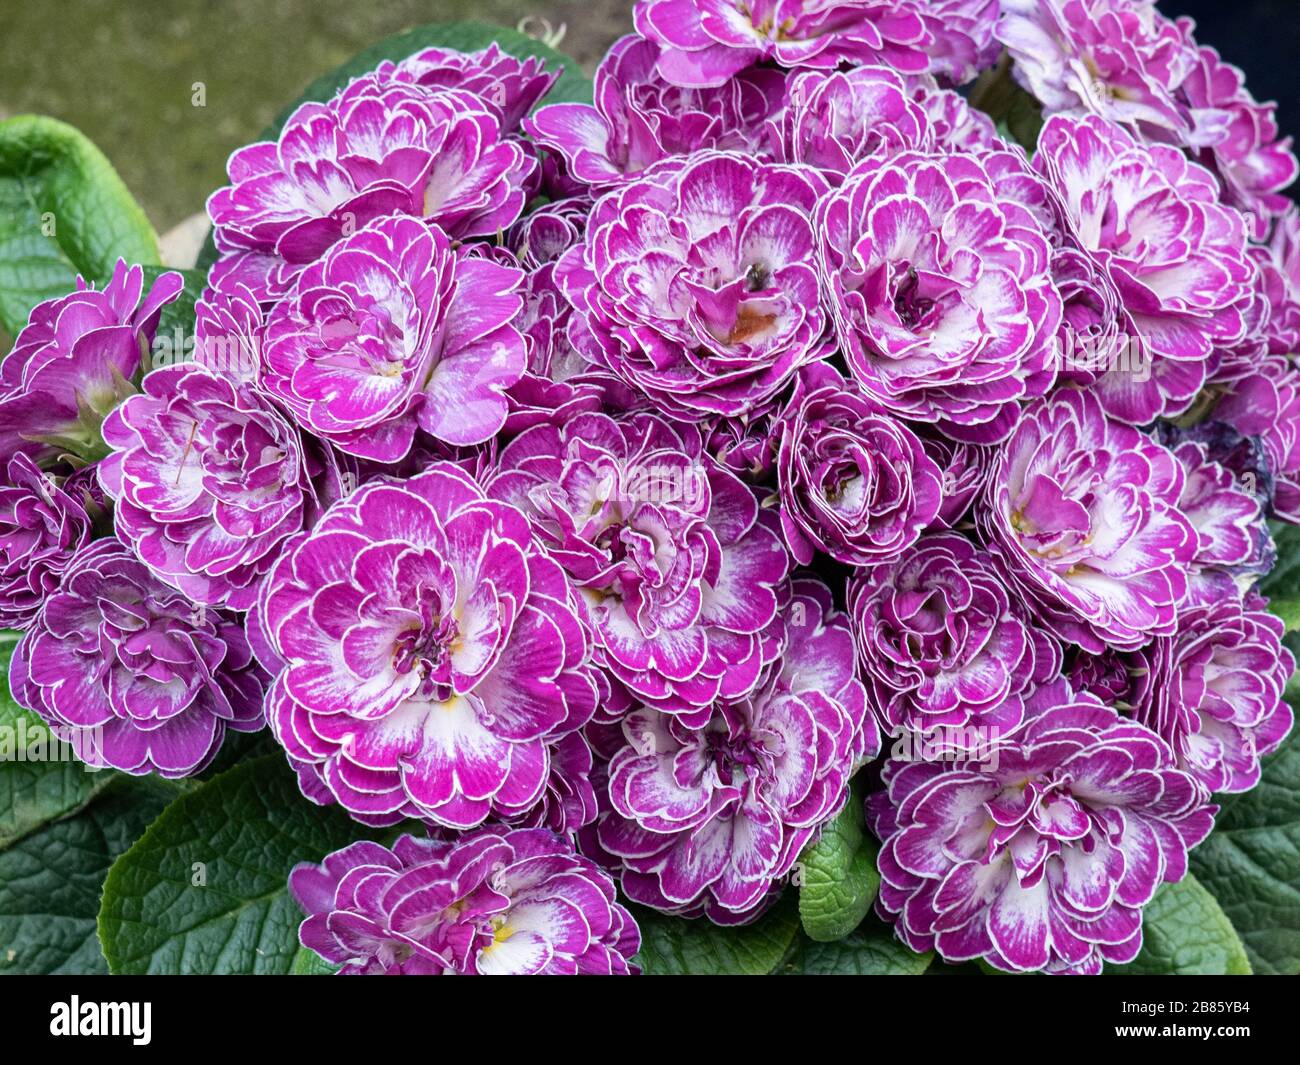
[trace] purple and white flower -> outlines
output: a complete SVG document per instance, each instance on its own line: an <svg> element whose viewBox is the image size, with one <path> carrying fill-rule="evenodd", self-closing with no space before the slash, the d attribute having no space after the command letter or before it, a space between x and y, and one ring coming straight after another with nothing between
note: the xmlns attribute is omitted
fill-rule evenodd
<svg viewBox="0 0 1300 1065"><path fill-rule="evenodd" d="M544 205L520 220L506 235L506 245L526 272L520 292L524 308L514 324L522 335L527 352L527 367L519 380L505 393L510 407L502 432L509 437L543 421L561 425L580 412L601 410L612 389L625 394L627 388L590 360L573 342L573 309L556 284L554 276L555 263L562 254L582 240L592 203L588 197L573 197Z"/></svg>
<svg viewBox="0 0 1300 1065"><path fill-rule="evenodd" d="M918 0L915 5L934 41L927 49L930 73L948 84L960 85L971 80L984 69L993 66L1001 49L994 35L1000 5L998 0Z"/></svg>
<svg viewBox="0 0 1300 1065"><path fill-rule="evenodd" d="M1260 758L1276 749L1293 726L1293 712L1281 695L1295 665L1293 655L1281 644L1284 622L1266 610L1266 602L1253 594L1245 604L1234 594L1214 602L1194 605L1181 612L1177 631L1171 636L1157 638L1143 653L1151 676L1134 708L1134 717L1159 734L1172 747L1177 765L1213 792L1238 793L1252 788L1260 781Z"/></svg>
<svg viewBox="0 0 1300 1065"><path fill-rule="evenodd" d="M263 308L256 294L235 275L229 275L214 285L210 274L209 283L196 301L192 360L210 371L239 385L256 383L261 367L261 355L265 318Z"/></svg>
<svg viewBox="0 0 1300 1065"><path fill-rule="evenodd" d="M1260 287L1268 304L1269 312L1264 328L1268 353L1285 356L1300 350L1300 208L1293 207L1276 220L1266 245L1251 245L1250 251L1260 271Z"/></svg>
<svg viewBox="0 0 1300 1065"><path fill-rule="evenodd" d="M1207 444L1196 438L1203 435L1194 431L1186 439L1171 445L1173 453L1185 470L1184 486L1178 501L1178 508L1190 522L1198 537L1198 546L1192 562L1193 588L1191 599L1200 599L1207 593L1218 599L1220 592L1206 593L1205 588L1223 586L1222 576L1231 585L1233 576L1244 573L1252 577L1270 570L1276 554L1264 517L1260 487L1242 483L1235 471L1216 459Z"/></svg>
<svg viewBox="0 0 1300 1065"><path fill-rule="evenodd" d="M1057 675L1062 655L1056 644L1021 615L997 571L996 559L955 532L928 534L895 561L860 569L849 582L848 600L860 669L871 695L870 704L887 734L896 735L907 729L927 733L940 729L955 735L961 730L984 730L984 739L1016 728L1024 717L1024 701L1034 684Z"/></svg>
<svg viewBox="0 0 1300 1065"><path fill-rule="evenodd" d="M818 363L801 375L790 401L779 418L777 465L780 523L787 545L796 561L807 566L818 550L851 565L867 565L896 558L938 516L943 499L942 473L911 429L844 381L831 367Z"/></svg>
<svg viewBox="0 0 1300 1065"><path fill-rule="evenodd" d="M163 273L144 294L144 270L118 259L111 281L98 291L78 276L76 291L37 304L0 367L0 462L23 450L40 462L69 453L84 461L94 461L106 453L99 432L101 421L128 392L140 369L142 353L150 350L163 307L178 297L184 283L178 273Z"/></svg>
<svg viewBox="0 0 1300 1065"><path fill-rule="evenodd" d="M1300 372L1289 358L1269 357L1260 361L1253 376L1234 382L1222 392L1212 411L1212 417L1227 423L1246 437L1256 437L1262 442L1272 479L1271 514L1281 520L1300 525Z"/></svg>
<svg viewBox="0 0 1300 1065"><path fill-rule="evenodd" d="M258 257L240 277L259 298L279 298L295 273L320 257L331 245L377 218L396 213L434 223L453 238L495 235L516 220L524 207L536 161L518 142L503 135L497 110L466 90L450 89L431 94L419 87L371 75L354 81L329 102L302 104L286 122L276 142L260 142L235 151L227 165L231 184L215 192L207 202L218 248L229 255L255 253Z"/></svg>
<svg viewBox="0 0 1300 1065"><path fill-rule="evenodd" d="M630 899L668 912L706 915L716 923L735 924L755 918L772 898L804 848L849 799L848 781L860 760L874 756L880 745L879 731L865 708L865 691L853 675L852 640L847 617L833 609L829 589L815 581L797 581L788 610L792 619L780 659L768 668L754 691L743 699L715 702L702 728L688 728L681 719L646 707L631 711L622 722L624 744L609 763L609 798L613 809L598 822L599 847L620 862L622 888Z"/></svg>
<svg viewBox="0 0 1300 1065"><path fill-rule="evenodd" d="M490 439L504 424L508 407L504 391L523 374L527 356L523 339L512 323L522 306L516 290L523 276L517 268L451 247L445 234L412 218L393 216L378 220L337 243L298 276L291 291L268 315L262 353L261 386L285 405L301 425L346 452L380 462L398 462L410 452L418 429L451 446L476 444Z"/></svg>
<svg viewBox="0 0 1300 1065"><path fill-rule="evenodd" d="M741 417L711 416L702 423L702 432L708 452L721 464L748 482L753 483L766 479L774 471L779 446L780 418L783 403L775 400Z"/></svg>
<svg viewBox="0 0 1300 1065"><path fill-rule="evenodd" d="M155 370L144 378L141 393L131 396L104 421L104 440L114 451L97 466L100 482L113 500L116 532L159 577L199 603L245 611L255 602L260 580L274 564L287 540L302 529L314 503L306 455L298 431L257 393L188 362Z"/></svg>
<svg viewBox="0 0 1300 1065"><path fill-rule="evenodd" d="M1179 96L1193 116L1195 129L1190 139L1195 157L1218 175L1223 184L1225 201L1251 218L1255 239L1267 237L1271 221L1292 209L1292 200L1281 192L1296 179L1300 166L1292 149L1292 138L1280 138L1275 113L1276 104L1259 104L1244 86L1244 75L1236 66L1223 62L1215 49L1201 46L1195 50L1195 64L1181 84Z"/></svg>
<svg viewBox="0 0 1300 1065"><path fill-rule="evenodd" d="M983 493L997 448L991 446L977 445L953 440L936 431L918 433L925 452L940 470L942 501L930 529L956 528L966 520L973 503Z"/></svg>
<svg viewBox="0 0 1300 1065"><path fill-rule="evenodd" d="M931 75L911 75L906 79L912 99L920 105L928 118L935 147L941 151L978 153L982 149L1001 149L1005 146L991 118L983 112L971 106L965 97L954 91L940 87Z"/></svg>
<svg viewBox="0 0 1300 1065"><path fill-rule="evenodd" d="M886 159L868 159L851 172L843 186L817 204L819 262L837 336L853 376L866 394L894 413L928 422L938 421L949 436L989 443L1004 438L1014 423L1020 402L1045 394L1055 380L1054 342L1062 317L1061 300L1052 281L1052 246L1036 218L1021 202L1000 190L989 167L997 160L973 155L942 156L905 153Z"/></svg>
<svg viewBox="0 0 1300 1065"><path fill-rule="evenodd" d="M814 260L813 206L826 182L811 168L760 163L739 154L701 151L686 161L668 161L599 200L589 221L585 243L566 252L555 266L555 280L575 309L579 348L665 412L688 419L711 413L741 416L775 396L800 366L830 353Z"/></svg>
<svg viewBox="0 0 1300 1065"><path fill-rule="evenodd" d="M1106 644L1129 650L1175 630L1177 611L1188 593L1188 572L1199 548L1199 535L1178 507L1186 475L1176 456L1140 431L1106 416L1093 392L1065 388L1029 407L993 465L984 505L977 511L986 539L1010 578L1036 604L1035 613L1065 644L1076 644L1096 654Z"/></svg>
<svg viewBox="0 0 1300 1065"><path fill-rule="evenodd" d="M1247 329L1246 309L1254 299L1255 267L1247 253L1243 216L1220 203L1219 186L1213 175L1168 145L1144 146L1115 124L1093 116L1078 120L1057 116L1045 123L1034 162L1062 197L1068 231L1112 280L1121 298L1125 332L1136 349L1137 365L1117 365L1100 377L1094 388L1109 413L1137 425L1185 412L1204 383L1211 351L1239 342Z"/></svg>
<svg viewBox="0 0 1300 1065"><path fill-rule="evenodd" d="M91 502L66 478L57 478L40 470L30 456L20 451L9 460L5 482L0 487L0 628L24 630L32 622L44 601L58 589L62 576L76 552L85 546L91 535L92 519L87 510Z"/></svg>
<svg viewBox="0 0 1300 1065"><path fill-rule="evenodd" d="M770 59L783 66L834 69L843 63L854 65L883 64L904 72L923 72L931 67L927 49L934 39L912 0L760 0L744 6L725 0L639 0L633 12L637 33L660 46L659 71L667 81L687 87L716 87L751 65Z"/></svg>
<svg viewBox="0 0 1300 1065"><path fill-rule="evenodd" d="M433 95L452 88L467 92L491 108L497 116L502 130L507 133L517 130L524 116L536 106L558 79L562 70L546 71L544 61L536 57L519 58L504 51L494 42L484 49L468 53L451 49L427 48L395 63L386 59L374 70L374 80L381 84L389 81L416 86Z"/></svg>
<svg viewBox="0 0 1300 1065"><path fill-rule="evenodd" d="M595 779L598 775L594 752L581 731L562 735L549 745L550 773L541 798L522 811L514 812L503 806L499 812L503 820L516 827L545 828L565 837L570 837L596 820L599 810ZM608 699L602 684L600 700Z"/></svg>
<svg viewBox="0 0 1300 1065"><path fill-rule="evenodd" d="M140 775L153 772L168 778L186 777L203 770L217 753L227 729L248 733L263 728L264 675L257 667L241 625L229 615L202 607L158 580L134 554L113 537L93 541L77 552L65 569L58 590L49 595L13 653L9 682L16 702L38 714L88 765Z"/></svg>
<svg viewBox="0 0 1300 1065"><path fill-rule="evenodd" d="M522 433L503 449L488 492L527 513L549 556L561 565L577 590L594 637L593 661L639 700L685 718L692 728L703 725L715 700L743 698L780 649L779 592L790 564L779 537L761 516L752 490L705 454L699 432L693 426L672 424L650 413L638 413L616 420L602 414L581 414L563 426L539 425Z"/></svg>
<svg viewBox="0 0 1300 1065"><path fill-rule="evenodd" d="M1186 29L1160 14L1153 0L1001 0L996 36L1011 55L1013 76L1040 102L1046 115L1099 115L1111 121L1180 138L1188 134L1189 122L1174 93L1192 71L1195 59L1186 42Z"/></svg>
<svg viewBox="0 0 1300 1065"><path fill-rule="evenodd" d="M866 158L886 158L907 150L926 150L933 146L933 136L925 109L913 99L907 81L895 71L882 67L860 67L847 71L803 71L789 77L785 107L770 125L769 140L778 161L811 165L822 170L836 184L857 164Z"/></svg>
<svg viewBox="0 0 1300 1065"><path fill-rule="evenodd" d="M1215 811L1199 782L1176 766L1170 749L1160 737L1089 696L1073 694L1060 682L1040 692L1023 727L999 745L996 757L942 762L888 761L883 772L885 789L868 800L868 818L883 844L877 860L883 881L876 906L906 945L919 952L932 949L949 962L983 959L1000 970L1099 974L1103 961L1121 963L1133 960L1142 944L1142 909L1163 882L1179 882L1187 873L1187 852L1210 832Z"/></svg>
<svg viewBox="0 0 1300 1065"><path fill-rule="evenodd" d="M629 35L614 43L595 73L594 105L567 102L545 106L525 122L525 127L538 143L562 156L569 176L592 188L607 188L632 179L661 160L706 149L732 150L749 153L760 147L764 122L783 105L784 77L770 68L745 71L712 88L684 88L664 79L657 67L660 51L653 42Z"/></svg>
<svg viewBox="0 0 1300 1065"><path fill-rule="evenodd" d="M340 975L626 975L639 971L630 963L640 946L640 934L629 912L617 902L611 878L561 838L546 830L485 828L449 842L402 835L391 849L365 840L328 855L320 865L299 864L290 875L290 891L307 916L299 929L302 944L338 967Z"/></svg>
<svg viewBox="0 0 1300 1065"><path fill-rule="evenodd" d="M476 483L452 462L438 462L410 480L376 479L333 505L305 536L291 542L264 582L253 622L259 655L278 674L267 700L269 724L291 758L320 783L315 798L331 797L367 823L392 823L413 815L456 830L477 826L493 812L519 816L542 798L551 770L551 743L585 724L595 710L597 687L587 666L588 640L562 570L540 550L523 515L508 505L486 499Z"/></svg>

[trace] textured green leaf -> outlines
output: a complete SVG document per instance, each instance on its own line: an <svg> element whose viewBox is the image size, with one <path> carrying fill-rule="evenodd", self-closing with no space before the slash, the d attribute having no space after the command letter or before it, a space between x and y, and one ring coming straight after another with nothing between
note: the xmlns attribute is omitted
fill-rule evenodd
<svg viewBox="0 0 1300 1065"><path fill-rule="evenodd" d="M40 719L19 707L12 698L7 681L9 662L16 643L16 633L0 633L0 797L0 852L51 821L83 807L112 782L114 774L108 771L93 772L72 758L68 746L58 743Z"/></svg>
<svg viewBox="0 0 1300 1065"><path fill-rule="evenodd" d="M1163 885L1143 912L1143 947L1133 963L1107 967L1107 971L1116 974L1158 975L1163 974L1194 975L1251 975L1251 966L1240 938L1214 897L1191 874L1178 883Z"/></svg>
<svg viewBox="0 0 1300 1065"><path fill-rule="evenodd" d="M824 827L818 841L805 849L799 861L799 911L803 929L811 939L824 942L838 940L857 928L871 907L881 883L875 863L878 848L866 832L862 805L855 792L842 812Z"/></svg>
<svg viewBox="0 0 1300 1065"><path fill-rule="evenodd" d="M332 965L313 951L301 946L294 957L289 969L290 975L333 975L336 971L336 967Z"/></svg>
<svg viewBox="0 0 1300 1065"><path fill-rule="evenodd" d="M1294 731L1280 750L1265 759L1261 785L1246 794L1216 797L1222 808L1211 836L1191 853L1191 871L1216 900L1241 938L1256 974L1300 974L1300 744Z"/></svg>
<svg viewBox="0 0 1300 1065"><path fill-rule="evenodd" d="M427 48L439 47L471 52L485 48L494 42L504 51L521 58L536 57L543 59L548 70L563 69L563 74L541 103L572 102L592 102L592 82L583 72L577 62L537 40L511 29L475 21L462 21L428 24L388 37L355 56L345 64L313 81L298 99L283 109L263 135L264 140L275 139L281 128L297 107L307 102L328 100L351 80L374 69L383 60L399 60ZM218 257L210 235L197 264L205 269Z"/></svg>
<svg viewBox="0 0 1300 1065"><path fill-rule="evenodd" d="M319 808L302 797L282 754L248 761L189 791L173 802L108 872L98 932L113 973L239 973L288 974L299 949L296 930L303 916L287 891L287 875L298 862L321 860L326 854L370 833L339 808Z"/></svg>
<svg viewBox="0 0 1300 1065"><path fill-rule="evenodd" d="M109 279L119 256L133 263L158 263L157 237L146 217L104 155L75 128L49 117L24 115L0 123L0 323L13 335L24 325L31 309L40 301L71 291L78 274L101 285Z"/></svg>
<svg viewBox="0 0 1300 1065"><path fill-rule="evenodd" d="M778 968L795 942L799 924L794 900L788 896L752 925L729 927L715 925L703 918L689 920L662 914L636 906L632 911L642 934L642 948L636 960L647 975L767 975Z"/></svg>
<svg viewBox="0 0 1300 1065"><path fill-rule="evenodd" d="M806 941L781 970L788 975L877 975L902 976L921 975L928 970L934 957L933 952L915 953L897 939L890 928L877 920L868 919L845 937L833 942Z"/></svg>
<svg viewBox="0 0 1300 1065"><path fill-rule="evenodd" d="M139 780L116 775L108 789L84 810L32 833L0 853L0 974L83 974L108 972L95 933L103 880L113 860L135 840L176 791L165 782L149 779Z"/></svg>

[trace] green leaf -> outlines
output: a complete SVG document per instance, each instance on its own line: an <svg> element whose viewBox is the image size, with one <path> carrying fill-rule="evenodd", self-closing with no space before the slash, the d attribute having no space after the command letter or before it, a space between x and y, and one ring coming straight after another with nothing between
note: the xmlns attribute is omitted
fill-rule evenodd
<svg viewBox="0 0 1300 1065"><path fill-rule="evenodd" d="M1300 697L1300 669L1296 669L1288 679L1283 692L1283 697L1293 708ZM1295 642L1294 637L1290 640L1284 640L1284 644L1292 651L1293 656L1300 660L1300 656L1296 651L1300 651L1300 647L1293 646Z"/></svg>
<svg viewBox="0 0 1300 1065"><path fill-rule="evenodd" d="M1191 853L1191 868L1197 879L1215 898L1240 937L1256 974L1300 974L1300 741L1295 730L1280 750L1265 759L1261 785L1246 794L1215 797L1222 807L1215 828L1209 838Z"/></svg>
<svg viewBox="0 0 1300 1065"><path fill-rule="evenodd" d="M1296 597L1277 597L1270 599L1268 609L1283 621L1288 631L1300 630L1300 596Z"/></svg>
<svg viewBox="0 0 1300 1065"><path fill-rule="evenodd" d="M287 890L287 874L300 862L318 860L355 840L375 834L350 819L341 808L318 808L303 798L281 754L250 760L180 796L132 847L115 862L106 881L98 932L113 973L237 973L282 974L289 973L299 949L297 930L303 916Z"/></svg>
<svg viewBox="0 0 1300 1065"><path fill-rule="evenodd" d="M112 861L133 842L176 791L163 781L114 776L110 787L83 811L29 834L0 854L0 974L107 973L95 931L103 881Z"/></svg>
<svg viewBox="0 0 1300 1065"><path fill-rule="evenodd" d="M399 60L430 47L450 48L468 52L480 50L495 42L503 51L520 58L537 57L545 60L548 71L563 68L563 73L541 104L564 102L591 102L593 97L592 83L575 60L526 35L505 27L473 21L428 24L388 37L353 57L345 64L313 81L297 100L283 109L261 136L266 140L274 140L284 124L297 108L307 102L328 100L353 79L370 71L384 60ZM211 234L198 260L198 266L205 269L217 260L217 252Z"/></svg>
<svg viewBox="0 0 1300 1065"><path fill-rule="evenodd" d="M1193 975L1251 975L1251 967L1244 947L1235 929L1215 899L1190 873L1181 882L1163 885L1143 912L1143 946L1136 959L1125 965L1107 966L1107 971L1114 974L1159 975L1164 974Z"/></svg>
<svg viewBox="0 0 1300 1065"><path fill-rule="evenodd" d="M876 920L867 920L845 937L834 942L806 941L781 971L790 975L920 975L926 972L934 958L933 952L915 953L897 939L889 927Z"/></svg>
<svg viewBox="0 0 1300 1065"><path fill-rule="evenodd" d="M1005 120L1006 127L1013 139L1032 155L1036 148L1044 121L1041 104L1028 93L1022 93L1014 98Z"/></svg>
<svg viewBox="0 0 1300 1065"><path fill-rule="evenodd" d="M1277 523L1272 523L1271 529L1277 550L1277 561L1274 567L1260 582L1260 591L1271 598L1300 598L1300 526Z"/></svg>
<svg viewBox="0 0 1300 1065"><path fill-rule="evenodd" d="M1004 55L1003 59L994 67L983 72L972 88L969 98L971 105L989 115L997 127L1000 135L1005 139L1017 142L1030 153L1034 151L1043 122L1041 105L1012 77L1010 59Z"/></svg>
<svg viewBox="0 0 1300 1065"><path fill-rule="evenodd" d="M0 644L0 852L54 820L82 808L111 783L115 775L109 771L91 771L72 756L70 747L57 741L48 728L39 718L19 707L12 698L7 680L10 659L16 644L16 634L3 632L4 639Z"/></svg>
<svg viewBox="0 0 1300 1065"><path fill-rule="evenodd" d="M101 285L110 279L119 256L131 263L158 263L159 257L156 236L142 209L138 206L105 156L76 129L51 117L24 115L0 123L0 324L13 335L26 323L30 311L40 301L72 291L78 274Z"/></svg>
<svg viewBox="0 0 1300 1065"><path fill-rule="evenodd" d="M289 969L290 975L332 975L337 971L335 967L308 948L300 947L294 957Z"/></svg>
<svg viewBox="0 0 1300 1065"><path fill-rule="evenodd" d="M647 975L766 975L776 970L794 944L798 928L798 916L793 900L788 896L752 925L729 927L718 926L704 918L688 919L661 914L641 907L632 908L642 936L642 946L636 960Z"/></svg>
<svg viewBox="0 0 1300 1065"><path fill-rule="evenodd" d="M221 747L212 764L197 776L197 781L205 781L215 777L247 761L273 754L282 754L283 750L274 738L269 729L264 729L254 733L244 733L227 731Z"/></svg>
<svg viewBox="0 0 1300 1065"><path fill-rule="evenodd" d="M870 909L879 888L880 879L875 864L878 847L866 832L862 805L855 791L843 811L824 827L818 841L805 849L797 866L799 879L799 911L803 929L812 940L824 942L838 940L856 929Z"/></svg>

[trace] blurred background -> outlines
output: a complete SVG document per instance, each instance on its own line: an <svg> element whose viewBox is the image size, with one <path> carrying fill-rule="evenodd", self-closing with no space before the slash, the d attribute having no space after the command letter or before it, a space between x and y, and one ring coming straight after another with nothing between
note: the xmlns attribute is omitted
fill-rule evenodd
<svg viewBox="0 0 1300 1065"><path fill-rule="evenodd" d="M567 28L559 47L590 72L611 42L630 29L631 0L151 0L0 0L3 54L0 64L0 118L29 111L47 113L78 126L106 152L162 234L201 209L208 193L224 182L224 163L231 150L256 138L275 113L310 81L381 38L419 23L470 18L513 26L530 15ZM1295 58L1300 54L1300 0L1161 0L1163 12L1194 15L1201 27L1197 37L1246 70L1256 97L1280 100L1279 118L1285 131L1300 127L1300 86ZM206 107L190 105L196 81L205 85Z"/></svg>
<svg viewBox="0 0 1300 1065"><path fill-rule="evenodd" d="M208 193L225 182L225 160L232 150L251 141L308 83L384 37L422 23L470 19L513 26L530 15L567 28L558 49L574 57L590 74L610 43L631 28L631 0L0 0L0 118L27 112L46 113L77 126L108 155L161 234L202 208ZM206 107L193 107L191 102L195 82L205 83Z"/></svg>

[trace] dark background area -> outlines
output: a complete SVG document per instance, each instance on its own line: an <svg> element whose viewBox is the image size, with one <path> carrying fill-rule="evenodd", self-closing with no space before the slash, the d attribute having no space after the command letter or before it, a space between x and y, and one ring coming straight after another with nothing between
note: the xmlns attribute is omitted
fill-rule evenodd
<svg viewBox="0 0 1300 1065"><path fill-rule="evenodd" d="M539 16L568 29L560 47L590 72L611 42L630 29L632 0L0 0L0 118L23 112L48 113L78 126L106 152L162 233L200 211L208 193L224 181L224 163L231 150L256 138L266 123L310 81L381 38L419 23L470 18L514 26L525 16ZM1161 0L1165 14L1191 14L1199 23L1198 38L1247 71L1251 88L1259 99L1277 99L1283 130L1300 130L1300 0ZM205 84L208 105L198 109L190 104L195 81Z"/></svg>
<svg viewBox="0 0 1300 1065"><path fill-rule="evenodd" d="M1161 0L1159 7L1167 16L1188 15L1197 20L1197 42L1214 46L1224 59L1246 71L1248 86L1258 100L1278 102L1277 118L1284 133L1294 134L1300 130L1300 0Z"/></svg>

